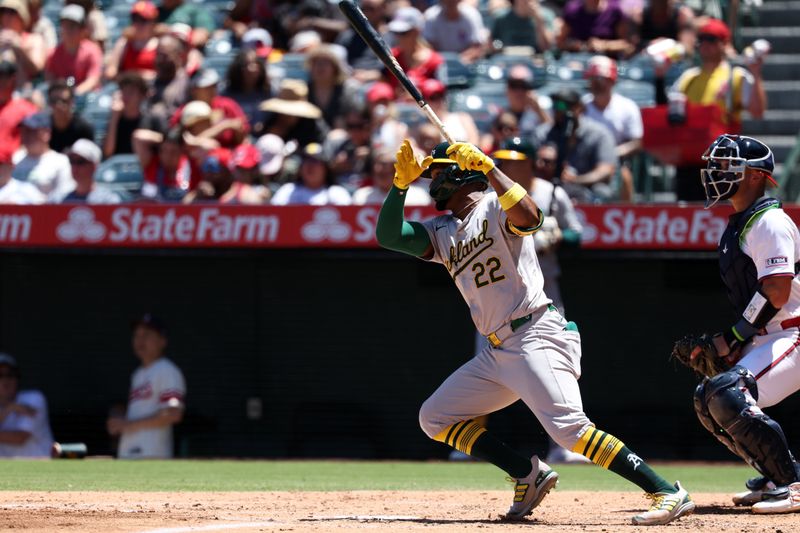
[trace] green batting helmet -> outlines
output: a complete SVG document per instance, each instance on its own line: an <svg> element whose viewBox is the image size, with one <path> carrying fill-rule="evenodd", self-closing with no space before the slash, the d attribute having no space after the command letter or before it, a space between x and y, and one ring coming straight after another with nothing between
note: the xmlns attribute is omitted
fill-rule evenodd
<svg viewBox="0 0 800 533"><path fill-rule="evenodd" d="M446 141L437 145L431 152L433 159L431 166L421 177L432 178L429 190L431 197L435 200L437 209L442 210L448 199L460 188L471 183L482 183L484 191L488 186L488 178L483 172L469 170L460 170L457 164L447 156L446 152L450 145ZM434 179L431 175L431 167L442 169Z"/></svg>
<svg viewBox="0 0 800 533"><path fill-rule="evenodd" d="M536 157L536 149L532 143L519 137L511 137L503 141L500 148L492 153L492 158L496 160L509 160L513 161L528 160L534 160Z"/></svg>

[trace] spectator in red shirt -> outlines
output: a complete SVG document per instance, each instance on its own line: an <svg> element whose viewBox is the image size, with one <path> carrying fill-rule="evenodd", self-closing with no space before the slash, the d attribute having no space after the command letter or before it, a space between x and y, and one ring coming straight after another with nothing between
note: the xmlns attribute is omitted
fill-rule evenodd
<svg viewBox="0 0 800 533"><path fill-rule="evenodd" d="M0 147L12 153L18 149L21 143L20 124L25 117L37 111L37 107L27 100L13 96L16 85L17 64L3 59L0 63Z"/></svg>
<svg viewBox="0 0 800 533"><path fill-rule="evenodd" d="M126 29L123 35L114 46L108 58L105 73L107 79L115 79L118 73L133 70L137 71L146 79L154 79L156 72L156 52L159 42L155 32L158 10L154 3L144 0L140 0L134 4L131 10L131 20L132 26Z"/></svg>
<svg viewBox="0 0 800 533"><path fill-rule="evenodd" d="M388 25L388 30L394 34L396 41L396 45L392 50L393 55L411 80L419 87L427 79L435 78L438 67L443 63L443 57L427 45L421 38L421 33L425 23L424 15L418 10L412 7L404 7L398 9L393 19ZM399 83L394 76L386 74L383 78L393 86L401 97L407 98L404 91L399 87Z"/></svg>
<svg viewBox="0 0 800 533"><path fill-rule="evenodd" d="M101 49L97 44L85 37L85 11L80 5L68 5L61 10L60 17L61 43L57 46L48 59L45 68L46 81L57 79L73 80L74 88L74 94L79 96L96 89L100 86L101 81L103 57Z"/></svg>
<svg viewBox="0 0 800 533"><path fill-rule="evenodd" d="M191 79L190 92L191 100L205 102L212 109L212 120L213 135L206 132L205 136L215 138L224 147L232 148L240 144L249 131L249 120L240 107L233 99L218 95L217 88L220 79L216 71L209 69L201 69ZM170 121L170 126L177 125L181 118L184 107L180 107L173 115Z"/></svg>
<svg viewBox="0 0 800 533"><path fill-rule="evenodd" d="M134 131L133 142L133 148L138 157L143 172L144 182L141 193L143 197L157 200L174 201L180 201L190 188L193 175L190 161L186 153L181 128L174 128L165 135L149 130L141 129Z"/></svg>

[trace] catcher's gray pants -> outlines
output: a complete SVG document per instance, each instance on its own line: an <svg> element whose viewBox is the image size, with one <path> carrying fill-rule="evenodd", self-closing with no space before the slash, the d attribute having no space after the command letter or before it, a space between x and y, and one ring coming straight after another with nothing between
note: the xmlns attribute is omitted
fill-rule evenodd
<svg viewBox="0 0 800 533"><path fill-rule="evenodd" d="M579 332L565 329L566 321L554 310L534 315L533 320L515 332L497 348L488 346L449 376L422 406L420 412L420 424L424 432L432 438L452 424L500 410L521 398L535 415L555 442L571 450L583 429L592 425L583 411L579 387L581 347Z"/></svg>

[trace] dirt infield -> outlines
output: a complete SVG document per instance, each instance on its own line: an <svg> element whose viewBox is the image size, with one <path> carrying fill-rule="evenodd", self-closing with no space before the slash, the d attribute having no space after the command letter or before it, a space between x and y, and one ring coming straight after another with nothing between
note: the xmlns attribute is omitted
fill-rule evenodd
<svg viewBox="0 0 800 533"><path fill-rule="evenodd" d="M647 501L638 493L552 492L532 518L522 524L503 522L499 516L510 505L511 491L427 492L359 491L353 492L143 493L123 492L0 492L0 531L109 533L116 532L178 533L200 531L268 532L273 531L345 532L354 530L443 532L452 531L510 532L525 527L538 531L574 532L661 531L687 531L691 530L788 533L797 529L798 515L754 516L748 509L732 507L726 494L699 494L694 497L699 507L694 515L682 518L672 526L640 528L629 525L630 516L645 507Z"/></svg>

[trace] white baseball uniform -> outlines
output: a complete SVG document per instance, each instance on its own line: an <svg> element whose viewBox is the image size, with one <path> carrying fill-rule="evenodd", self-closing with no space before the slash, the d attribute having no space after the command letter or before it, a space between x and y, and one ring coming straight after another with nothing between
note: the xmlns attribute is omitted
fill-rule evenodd
<svg viewBox="0 0 800 533"><path fill-rule="evenodd" d="M593 425L583 412L579 387L581 347L579 332L561 317L543 291L543 278L535 253L533 237L513 234L507 225L507 218L494 192L485 195L463 221L451 215L443 215L423 223L430 236L434 251L432 261L442 263L448 270L469 307L476 328L484 337L496 333L501 344L497 347L487 346L445 380L420 409L420 425L431 438L452 424L499 410L521 398L557 443L571 450L583 428ZM512 331L508 324L530 314L532 319Z"/></svg>
<svg viewBox="0 0 800 533"><path fill-rule="evenodd" d="M183 408L186 391L185 380L179 368L167 358L162 357L146 367L140 367L133 373L126 415L126 419L133 420L145 418L155 415L158 411L170 407ZM169 458L173 456L172 426L125 432L121 436L118 453L118 458Z"/></svg>
<svg viewBox="0 0 800 533"><path fill-rule="evenodd" d="M760 216L744 236L742 251L753 260L759 280L772 276L793 276L789 300L770 321L766 326L767 334L755 336L743 349L743 356L738 364L750 370L757 379L758 387L758 407L768 407L776 404L800 389L800 350L800 327L794 326L785 330L781 323L800 315L800 282L795 274L796 265L800 260L800 231L788 215L781 209L769 209Z"/></svg>
<svg viewBox="0 0 800 533"><path fill-rule="evenodd" d="M14 402L32 408L36 413L32 416L16 413L10 413L0 424L0 431L24 431L30 433L30 437L21 445L7 444L0 443L0 457L50 457L53 443L53 438L49 423L49 417L47 403L43 394L37 390L23 390L18 392Z"/></svg>

